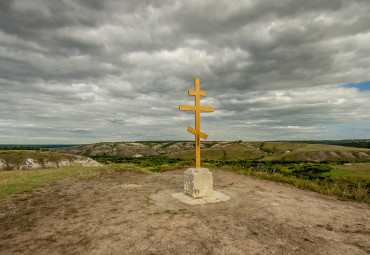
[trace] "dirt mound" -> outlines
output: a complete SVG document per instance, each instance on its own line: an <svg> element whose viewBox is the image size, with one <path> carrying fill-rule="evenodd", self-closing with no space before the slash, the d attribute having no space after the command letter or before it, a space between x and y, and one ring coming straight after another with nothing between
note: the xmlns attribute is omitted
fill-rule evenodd
<svg viewBox="0 0 370 255"><path fill-rule="evenodd" d="M112 170L108 170L91 179L76 181L66 179L31 192L12 196L0 201L0 248L2 254L194 254L368 254L370 250L368 239L370 234L370 207L366 204L339 201L334 198L288 187L278 183L254 179L228 172L213 170L215 189L229 195L232 199L222 203L191 206L180 202L170 195L182 191L184 169L159 174L155 173L142 174Z"/></svg>
<svg viewBox="0 0 370 255"><path fill-rule="evenodd" d="M89 158L83 156L58 153L53 152L37 151L33 151L7 150L5 151L0 151L0 170L25 170L29 169L50 168L60 167L79 166L97 166L101 165L101 164Z"/></svg>

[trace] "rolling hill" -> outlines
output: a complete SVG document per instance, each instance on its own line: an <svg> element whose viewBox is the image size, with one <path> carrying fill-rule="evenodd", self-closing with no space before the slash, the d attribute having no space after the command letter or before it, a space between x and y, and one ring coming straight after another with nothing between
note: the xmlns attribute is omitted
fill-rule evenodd
<svg viewBox="0 0 370 255"><path fill-rule="evenodd" d="M23 170L45 168L67 167L72 166L98 166L101 164L85 156L68 154L46 151L17 150L0 150L0 170Z"/></svg>
<svg viewBox="0 0 370 255"><path fill-rule="evenodd" d="M237 159L269 161L310 161L314 162L331 161L348 161L355 162L370 161L370 149L321 144L313 144L294 142L243 142L205 142L201 143L202 150L201 154L203 159L218 159L233 160ZM56 152L75 154L87 156L94 156L101 155L131 157L136 157L162 155L174 158L180 158L189 159L194 158L194 142L184 141L182 142L169 141L165 142L119 142L115 143L109 142L50 149Z"/></svg>

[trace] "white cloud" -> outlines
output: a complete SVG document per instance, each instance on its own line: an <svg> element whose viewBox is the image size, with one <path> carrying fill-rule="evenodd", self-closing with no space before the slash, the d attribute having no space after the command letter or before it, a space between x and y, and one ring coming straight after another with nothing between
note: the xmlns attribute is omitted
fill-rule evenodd
<svg viewBox="0 0 370 255"><path fill-rule="evenodd" d="M62 142L80 143L113 140L180 139L192 139L192 135L186 133L186 127L193 124L193 113L178 111L178 104L192 104L194 98L187 96L187 90L193 89L193 77L201 77L201 89L207 91L207 97L202 99L202 105L213 105L217 110L213 113L202 113L202 128L210 139L227 140L251 139L260 140L293 139L319 139L368 138L370 120L368 116L369 92L340 86L347 83L370 80L370 50L369 5L367 1L305 1L301 0L257 1L113 1L105 2L80 0L74 1L46 2L36 1L5 2L0 10L0 143L37 143Z"/></svg>

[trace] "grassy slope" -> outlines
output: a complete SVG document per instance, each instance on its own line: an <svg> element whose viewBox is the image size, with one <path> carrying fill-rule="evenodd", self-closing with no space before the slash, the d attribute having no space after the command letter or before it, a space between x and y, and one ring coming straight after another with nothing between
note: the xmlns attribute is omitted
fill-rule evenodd
<svg viewBox="0 0 370 255"><path fill-rule="evenodd" d="M95 167L72 167L58 168L42 169L24 170L20 170L0 171L0 199L6 196L14 193L27 192L38 187L49 184L64 178L72 178L79 179L94 178L98 177L101 171L112 169L122 171L128 171L141 173L148 172L144 169L140 168L128 164L122 165L112 164L110 165Z"/></svg>
<svg viewBox="0 0 370 255"><path fill-rule="evenodd" d="M105 167L73 167L69 168L62 168L44 169L24 170L20 170L0 171L0 198L13 193L24 192L31 190L38 187L58 180L67 177L71 177L82 178L92 176L94 172Z"/></svg>
<svg viewBox="0 0 370 255"><path fill-rule="evenodd" d="M356 158L352 156L353 152L355 154L360 152L364 152L370 154L370 149L362 149L349 147L332 145L314 144L308 144L305 146L297 149L293 151L287 155L281 156L281 160L293 160L291 161L306 159L317 159L325 157L325 160L332 161L343 160L350 160L348 161L356 160ZM339 158L335 155L339 155L343 158Z"/></svg>
<svg viewBox="0 0 370 255"><path fill-rule="evenodd" d="M367 163L353 163L349 165L332 165L333 169L330 173L331 176L336 176L345 177L351 180L362 179L366 180L370 183L370 162L365 162Z"/></svg>

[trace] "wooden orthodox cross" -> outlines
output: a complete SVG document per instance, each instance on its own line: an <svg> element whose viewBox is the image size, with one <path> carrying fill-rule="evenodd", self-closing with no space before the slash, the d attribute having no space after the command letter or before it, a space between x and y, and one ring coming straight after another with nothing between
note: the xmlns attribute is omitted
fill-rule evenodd
<svg viewBox="0 0 370 255"><path fill-rule="evenodd" d="M207 139L208 135L204 134L205 133L200 132L200 111L204 111L213 112L215 107L200 106L200 96L206 96L206 92L204 91L200 91L199 85L200 83L200 79L195 77L194 82L195 90L190 90L188 91L188 95L196 96L195 97L195 106L190 106L180 105L179 108L180 110L191 111L195 111L195 129L189 126L187 130L187 131L192 133L195 135L196 161L196 168L200 168L200 137L204 138L202 139Z"/></svg>

